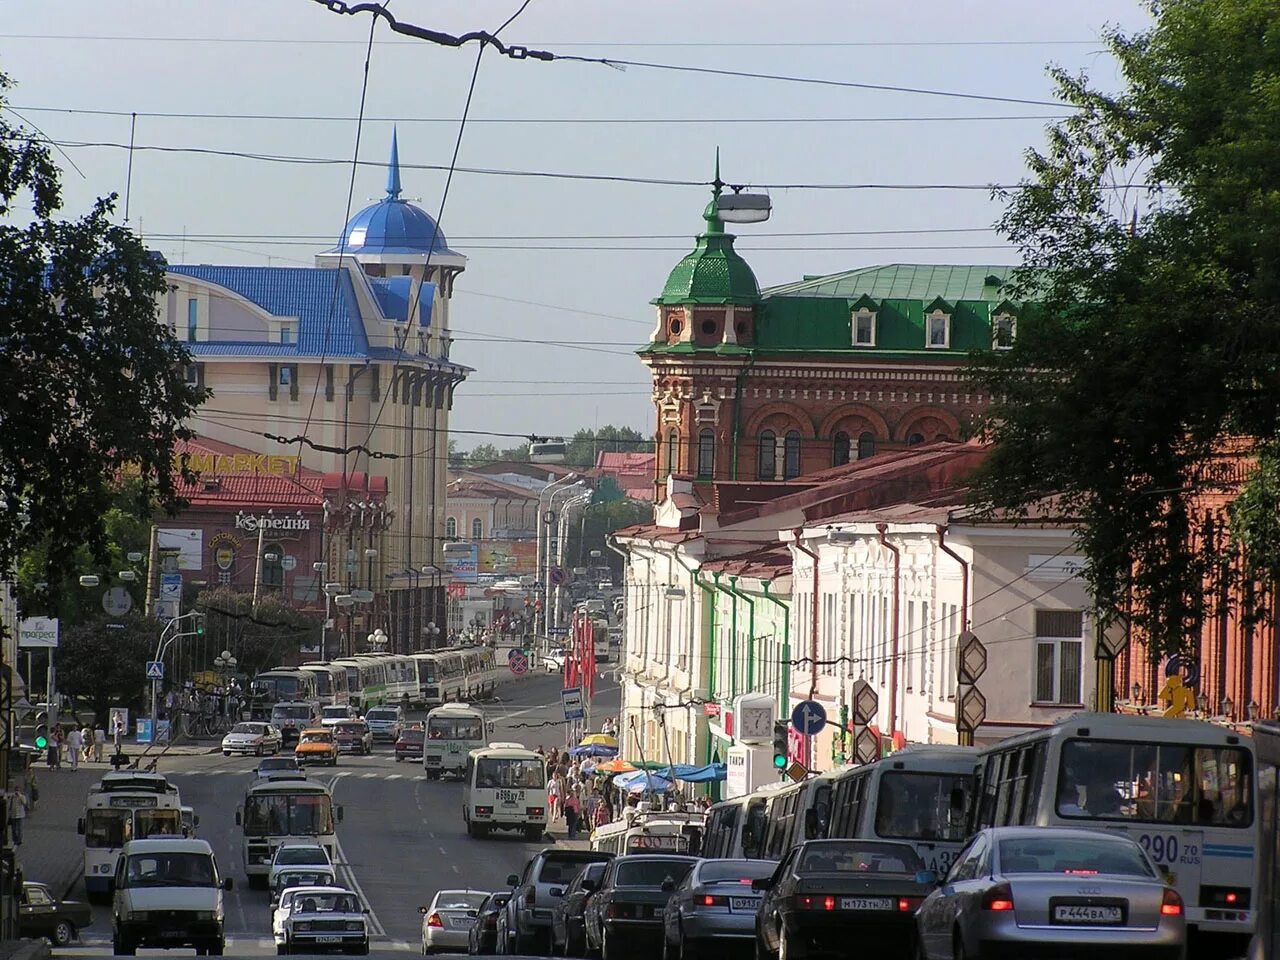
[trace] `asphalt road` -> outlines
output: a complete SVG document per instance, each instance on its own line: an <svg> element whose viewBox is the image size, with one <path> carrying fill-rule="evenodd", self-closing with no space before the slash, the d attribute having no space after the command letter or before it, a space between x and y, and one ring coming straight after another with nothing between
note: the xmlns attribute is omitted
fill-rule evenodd
<svg viewBox="0 0 1280 960"><path fill-rule="evenodd" d="M418 762L395 762L389 745L379 743L369 757L343 757L337 768L313 771L312 777L330 783L345 816L338 829L340 879L359 894L370 911L373 954L421 950L419 909L440 889L503 889L507 875L519 872L532 854L553 841L527 843L513 835L480 840L467 837L461 814L461 784L427 780ZM210 842L223 871L235 879L235 888L226 895L227 955L274 956L267 891L249 889L242 867L241 837L234 817L256 759L214 754L168 760L160 771L170 777L199 816L198 836ZM543 674L500 686L497 700L483 706L496 727L491 739L522 742L531 747L564 743L559 675ZM94 906L94 925L82 933L81 943L56 952L67 957L111 955L109 908ZM593 715L601 718L618 713L619 690L615 683L603 681L593 702ZM563 823L552 831L563 837Z"/></svg>

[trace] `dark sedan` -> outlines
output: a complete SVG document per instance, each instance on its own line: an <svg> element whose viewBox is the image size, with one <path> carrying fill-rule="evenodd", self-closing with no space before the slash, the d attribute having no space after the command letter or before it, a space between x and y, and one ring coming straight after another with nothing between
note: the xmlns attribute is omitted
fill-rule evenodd
<svg viewBox="0 0 1280 960"><path fill-rule="evenodd" d="M584 956L586 952L585 931L585 910L592 894L598 889L605 871L606 862L589 863L563 891L552 915L551 953L572 957ZM553 890L551 896L557 896L557 891Z"/></svg>
<svg viewBox="0 0 1280 960"><path fill-rule="evenodd" d="M497 952L497 919L510 897L510 892L491 893L481 905L468 934L468 953L472 955L491 954Z"/></svg>
<svg viewBox="0 0 1280 960"><path fill-rule="evenodd" d="M700 862L677 887L667 905L664 916L665 938L665 955L687 960L711 953L715 949L733 945L750 947L755 937L756 916L762 895L751 886L755 880L771 876L777 864L767 860L709 859Z"/></svg>
<svg viewBox="0 0 1280 960"><path fill-rule="evenodd" d="M765 892L756 918L757 956L785 958L823 953L848 954L851 942L861 950L888 955L911 955L915 947L915 912L936 883L937 877L926 869L913 848L905 843L865 840L809 840L790 852L769 878L753 881L752 888Z"/></svg>
<svg viewBox="0 0 1280 960"><path fill-rule="evenodd" d="M63 901L53 896L51 889L41 883L25 882L23 886L18 913L18 935L24 938L48 938L55 946L65 946L76 939L78 931L91 924L91 911L88 904L74 901Z"/></svg>
<svg viewBox="0 0 1280 960"><path fill-rule="evenodd" d="M395 759L397 763L405 759L423 759L425 731L421 728L407 728L402 731L396 741L394 747Z"/></svg>
<svg viewBox="0 0 1280 960"><path fill-rule="evenodd" d="M338 752L365 755L371 753L373 741L371 732L367 724L361 720L342 720L330 726Z"/></svg>
<svg viewBox="0 0 1280 960"><path fill-rule="evenodd" d="M667 902L675 888L698 861L692 857L668 855L630 855L610 860L599 889L591 898L585 912L586 945L589 952L597 952L603 960L618 960L629 953L641 953L648 958L656 954L662 945L664 912Z"/></svg>

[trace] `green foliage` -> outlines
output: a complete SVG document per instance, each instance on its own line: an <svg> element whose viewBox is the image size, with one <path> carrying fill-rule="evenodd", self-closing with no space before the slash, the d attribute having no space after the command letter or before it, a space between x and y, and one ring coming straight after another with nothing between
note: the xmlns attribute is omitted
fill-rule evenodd
<svg viewBox="0 0 1280 960"><path fill-rule="evenodd" d="M99 199L88 213L76 218L60 217L59 173L43 139L2 119L11 81L0 73L0 344L0 570L26 562L28 578L58 584L83 561L82 547L100 564L109 560L107 516L117 495L116 480L127 470L138 478L128 489L134 517L176 507L174 442L187 435L181 424L203 399L203 391L185 382L183 366L191 359L158 314L157 300L165 291L164 270L129 229L112 224L114 197ZM14 221L19 209L29 205L31 213L22 226ZM34 570L31 548L38 548L42 575Z"/></svg>
<svg viewBox="0 0 1280 960"><path fill-rule="evenodd" d="M457 465L463 468L470 466L478 466L496 462L529 462L528 444L507 448L500 449L492 443L485 443L477 446L468 453L461 455Z"/></svg>
<svg viewBox="0 0 1280 960"><path fill-rule="evenodd" d="M629 427L609 424L594 430L579 429L567 444L565 464L572 467L586 468L595 467L599 452L653 452L652 439Z"/></svg>
<svg viewBox="0 0 1280 960"><path fill-rule="evenodd" d="M229 650L238 660L237 671L250 677L296 655L300 645L317 645L322 623L321 618L301 612L287 605L278 595L271 593L261 595L255 608L251 594L236 592L226 586L203 591L196 598L195 607L206 614L205 638L211 650ZM330 641L334 642L335 633L331 630Z"/></svg>
<svg viewBox="0 0 1280 960"><path fill-rule="evenodd" d="M119 629L109 628L107 618L99 611L97 616L85 619L69 628L63 627L55 659L59 691L91 706L96 722L105 723L110 706L126 706L135 710L143 705L150 689L145 677L145 663L154 656L162 626L157 620L145 618L137 613L110 622L120 625Z"/></svg>
<svg viewBox="0 0 1280 960"><path fill-rule="evenodd" d="M621 582L622 560L617 553L607 547L606 538L614 531L634 524L651 521L653 517L653 504L627 499L605 500L595 499L587 508L581 521L570 527L565 556L572 559L572 566L609 565L616 582ZM602 551L599 560L591 560L590 553L594 550Z"/></svg>
<svg viewBox="0 0 1280 960"><path fill-rule="evenodd" d="M973 376L994 401L982 427L997 445L976 482L981 501L1017 512L1053 493L1060 511L1077 522L1091 590L1105 621L1127 614L1160 654L1186 649L1200 628L1205 577L1223 558L1187 546L1195 525L1184 494L1204 487L1217 448L1227 434L1267 441L1280 427L1280 6L1272 0L1172 0L1151 4L1154 27L1134 37L1111 34L1108 42L1124 78L1119 94L1102 93L1085 78L1054 70L1059 97L1077 108L1071 117L1050 128L1046 148L1027 152L1031 178L1010 196L1000 230L1019 246L1023 260L1006 295L1036 304L1021 316L1014 349L976 357ZM1152 184L1149 190L1122 188L1133 183Z"/></svg>

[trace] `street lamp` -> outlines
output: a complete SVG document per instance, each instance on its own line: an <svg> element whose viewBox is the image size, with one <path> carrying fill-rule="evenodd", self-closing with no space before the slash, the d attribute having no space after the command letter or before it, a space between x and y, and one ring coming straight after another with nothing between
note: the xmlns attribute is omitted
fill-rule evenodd
<svg viewBox="0 0 1280 960"><path fill-rule="evenodd" d="M1199 712L1202 716L1207 713L1209 702L1208 696L1202 692L1196 697L1196 704Z"/></svg>
<svg viewBox="0 0 1280 960"><path fill-rule="evenodd" d="M384 631L379 627L371 633L367 635L367 642L372 649L384 649L388 641L388 637Z"/></svg>
<svg viewBox="0 0 1280 960"><path fill-rule="evenodd" d="M1251 723L1257 720L1259 716L1261 707L1256 699L1251 699L1246 707L1247 714L1247 718Z"/></svg>
<svg viewBox="0 0 1280 960"><path fill-rule="evenodd" d="M1132 699L1135 703L1139 703L1141 699L1142 688L1140 682L1134 682L1132 689Z"/></svg>
<svg viewBox="0 0 1280 960"><path fill-rule="evenodd" d="M1234 703L1230 697L1226 695L1221 702L1221 714L1231 720L1232 718Z"/></svg>
<svg viewBox="0 0 1280 960"><path fill-rule="evenodd" d="M440 627L433 621L428 621L426 625L422 628L428 637L427 649L431 649L435 647L441 631Z"/></svg>

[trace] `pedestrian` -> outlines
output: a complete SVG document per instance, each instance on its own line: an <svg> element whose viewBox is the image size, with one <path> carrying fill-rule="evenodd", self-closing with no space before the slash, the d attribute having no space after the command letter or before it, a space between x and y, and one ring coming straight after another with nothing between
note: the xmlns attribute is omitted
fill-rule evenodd
<svg viewBox="0 0 1280 960"><path fill-rule="evenodd" d="M66 738L68 759L71 771L76 771L84 749L84 740L82 732L78 727L72 726Z"/></svg>
<svg viewBox="0 0 1280 960"><path fill-rule="evenodd" d="M104 758L104 754L106 741L106 732L102 724L97 724L93 732L93 744L92 749L94 762L102 762Z"/></svg>
<svg viewBox="0 0 1280 960"><path fill-rule="evenodd" d="M60 768L61 758L62 734L60 725L56 725L49 736L46 758L47 767L51 770Z"/></svg>
<svg viewBox="0 0 1280 960"><path fill-rule="evenodd" d="M548 794L549 816L553 821L559 818L560 814L560 789L561 785L558 777L553 776L548 783Z"/></svg>
<svg viewBox="0 0 1280 960"><path fill-rule="evenodd" d="M582 806L577 784L570 784L568 793L564 800L564 808L567 827L567 839L572 840L577 839L578 824Z"/></svg>
<svg viewBox="0 0 1280 960"><path fill-rule="evenodd" d="M88 762L91 758L92 754L93 732L90 726L86 724L81 730L82 740L82 760Z"/></svg>
<svg viewBox="0 0 1280 960"><path fill-rule="evenodd" d="M23 829L28 809L28 800L24 789L20 787L16 789L10 789L6 794L10 830L14 846L22 846L23 838Z"/></svg>

